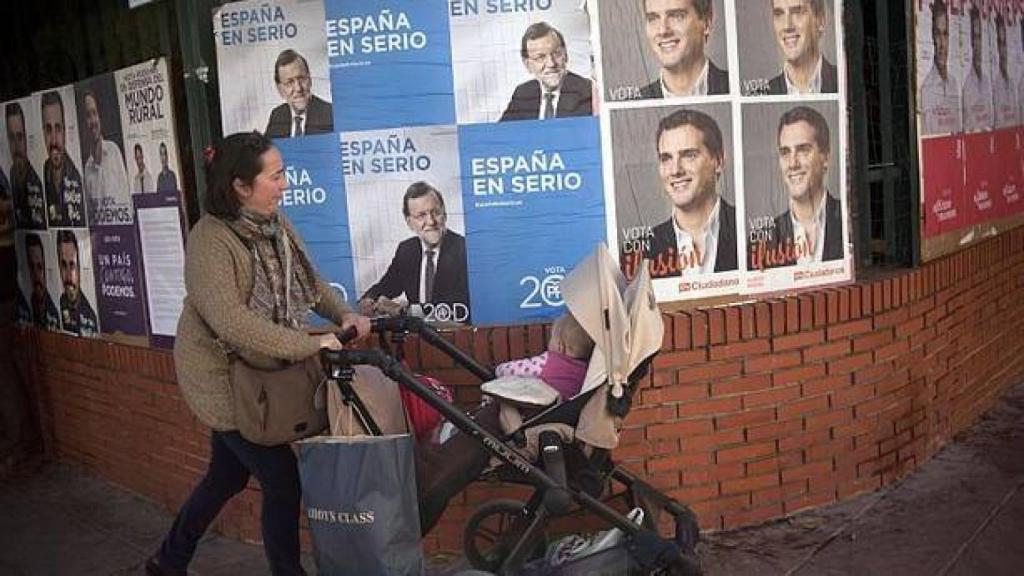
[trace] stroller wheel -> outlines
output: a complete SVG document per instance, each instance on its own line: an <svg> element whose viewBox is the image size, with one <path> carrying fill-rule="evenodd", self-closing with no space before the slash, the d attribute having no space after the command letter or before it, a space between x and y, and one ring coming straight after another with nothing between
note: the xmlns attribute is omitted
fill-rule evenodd
<svg viewBox="0 0 1024 576"><path fill-rule="evenodd" d="M498 499L484 504L477 509L467 523L463 533L464 552L467 559L474 568L491 572L498 571L525 531L529 521L526 510L526 504L518 500L506 499ZM530 558L542 556L546 548L546 538L541 537L533 549Z"/></svg>

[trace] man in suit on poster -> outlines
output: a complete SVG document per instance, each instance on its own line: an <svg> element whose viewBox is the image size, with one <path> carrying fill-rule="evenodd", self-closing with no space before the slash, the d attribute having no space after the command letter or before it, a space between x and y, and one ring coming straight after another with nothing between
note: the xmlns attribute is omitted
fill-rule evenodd
<svg viewBox="0 0 1024 576"><path fill-rule="evenodd" d="M392 299L404 295L409 304L422 304L445 305L450 310L464 307L465 313L469 312L469 298L465 238L446 228L447 213L441 192L428 183L420 181L409 186L403 198L403 213L408 227L416 235L399 243L392 260L383 277L363 294L359 301L360 308L364 313L371 314L380 297ZM456 310L455 321L469 321L459 317ZM440 314L435 314L436 319L445 320Z"/></svg>
<svg viewBox="0 0 1024 576"><path fill-rule="evenodd" d="M577 116L587 116L592 114L592 83L567 69L568 55L563 35L556 29L545 22L538 22L529 26L522 37L520 54L524 65L534 79L517 86L506 109L499 121L548 119Z"/></svg>
<svg viewBox="0 0 1024 576"><path fill-rule="evenodd" d="M821 43L828 21L825 0L770 0L774 33L783 59L782 72L769 81L769 95L838 93L838 73L836 67L825 58L821 51Z"/></svg>
<svg viewBox="0 0 1024 576"><path fill-rule="evenodd" d="M766 250L752 249L752 270L843 259L843 228L840 202L830 194L825 183L831 159L830 130L826 120L818 111L806 106L797 106L784 113L780 119L777 134L779 167L784 185L788 192L789 210L774 219L771 237L765 244Z"/></svg>
<svg viewBox="0 0 1024 576"><path fill-rule="evenodd" d="M649 47L661 65L658 79L639 90L641 99L729 94L729 79L727 71L717 66L705 54L706 45L714 24L713 0L645 0L643 4L646 34Z"/></svg>
<svg viewBox="0 0 1024 576"><path fill-rule="evenodd" d="M64 289L60 297L60 311L62 327L65 331L82 336L97 336L99 331L96 313L81 289L81 273L79 247L74 231L67 229L57 231L57 247L60 276Z"/></svg>
<svg viewBox="0 0 1024 576"><path fill-rule="evenodd" d="M16 223L19 228L46 229L45 208L45 198L42 184L28 158L27 129L24 113L19 102L11 102L5 106L6 129L11 160L10 173L10 186L14 206Z"/></svg>
<svg viewBox="0 0 1024 576"><path fill-rule="evenodd" d="M86 214L84 190L81 175L66 150L66 126L63 102L58 91L48 91L41 96L41 111L44 139L46 145L47 157L43 167L48 216L50 226L82 227L86 226Z"/></svg>
<svg viewBox="0 0 1024 576"><path fill-rule="evenodd" d="M25 251L32 288L28 303L31 321L38 327L55 331L60 329L58 311L47 289L44 249L40 235L30 233L25 236Z"/></svg>
<svg viewBox="0 0 1024 576"><path fill-rule="evenodd" d="M272 110L264 135L273 138L284 138L327 133L333 131L333 115L332 104L321 99L312 93L312 80L306 59L294 50L286 49L280 53L275 63L274 78L278 92L285 102Z"/></svg>
<svg viewBox="0 0 1024 576"><path fill-rule="evenodd" d="M664 191L673 207L670 218L653 228L650 246L645 255L651 262L652 277L690 277L737 269L736 208L720 196L720 179L726 165L722 132L714 119L705 113L691 109L679 109L660 120L656 135L659 173Z"/></svg>

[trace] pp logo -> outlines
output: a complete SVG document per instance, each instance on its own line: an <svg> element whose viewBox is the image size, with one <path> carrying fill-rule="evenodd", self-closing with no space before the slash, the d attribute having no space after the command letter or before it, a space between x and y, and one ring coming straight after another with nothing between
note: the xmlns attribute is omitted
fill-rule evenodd
<svg viewBox="0 0 1024 576"><path fill-rule="evenodd" d="M566 273L564 267L558 266L545 267L544 276L527 275L519 281L520 286L527 286L528 293L519 305L520 309L536 309L544 306L553 307L560 307L564 305L560 287L560 283Z"/></svg>

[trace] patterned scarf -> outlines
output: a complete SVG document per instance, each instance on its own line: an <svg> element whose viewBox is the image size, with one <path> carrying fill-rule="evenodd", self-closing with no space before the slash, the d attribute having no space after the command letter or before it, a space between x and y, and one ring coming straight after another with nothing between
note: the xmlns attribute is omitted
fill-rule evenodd
<svg viewBox="0 0 1024 576"><path fill-rule="evenodd" d="M242 209L238 218L227 223L243 241L252 252L254 264L254 281L251 295L248 305L251 310L279 324L302 330L310 325L309 312L317 303L313 269L306 254L291 235L276 214L268 217Z"/></svg>

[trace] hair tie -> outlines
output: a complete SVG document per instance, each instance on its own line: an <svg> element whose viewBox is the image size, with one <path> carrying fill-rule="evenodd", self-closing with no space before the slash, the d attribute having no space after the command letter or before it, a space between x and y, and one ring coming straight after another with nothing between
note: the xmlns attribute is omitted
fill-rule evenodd
<svg viewBox="0 0 1024 576"><path fill-rule="evenodd" d="M203 151L203 155L207 163L211 163L214 159L216 153L215 149L212 145L208 145Z"/></svg>

